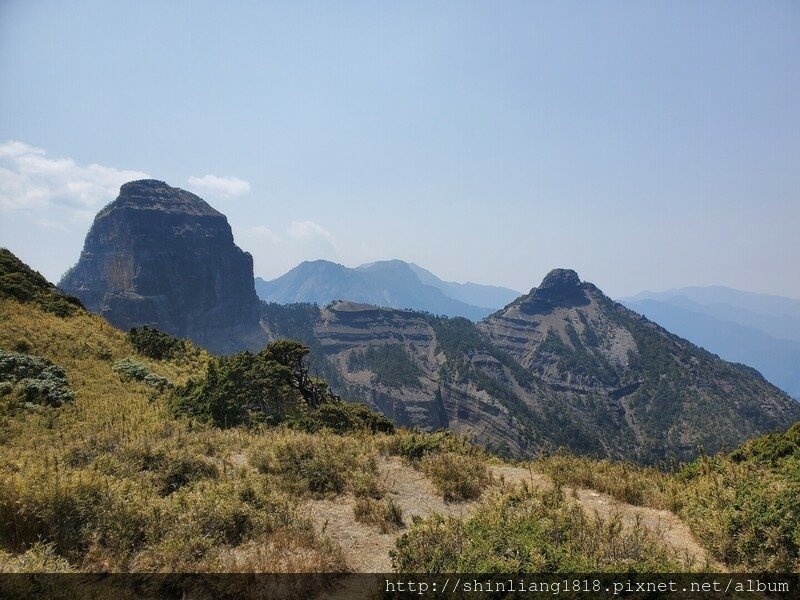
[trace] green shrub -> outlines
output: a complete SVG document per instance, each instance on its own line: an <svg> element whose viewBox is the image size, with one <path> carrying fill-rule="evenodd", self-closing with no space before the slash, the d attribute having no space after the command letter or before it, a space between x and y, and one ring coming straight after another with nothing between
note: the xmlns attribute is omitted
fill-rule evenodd
<svg viewBox="0 0 800 600"><path fill-rule="evenodd" d="M393 426L389 420L363 406L345 403L331 392L326 381L309 375L308 348L297 342L278 339L256 354L248 352L212 359L203 380L191 380L174 390L170 400L171 411L177 416L184 415L222 427L231 427L239 425L277 425L285 422L298 429L312 432L327 428L340 433L358 430L392 432Z"/></svg>
<svg viewBox="0 0 800 600"><path fill-rule="evenodd" d="M299 410L301 399L292 386L292 372L288 367L266 357L263 353L255 354L244 352L225 357L211 359L204 380L191 380L186 384L175 389L171 398L171 408L176 415L184 414L221 427L229 427L257 422L276 424L283 421L287 414Z"/></svg>
<svg viewBox="0 0 800 600"><path fill-rule="evenodd" d="M530 490L513 492L491 497L481 503L470 518L463 520L436 515L415 522L407 533L400 537L392 554L394 568L400 572L523 573L548 572L593 572L612 571L635 572L676 572L680 569L677 557L643 527L623 528L617 520L603 521L588 517L579 506L566 500L560 492Z"/></svg>
<svg viewBox="0 0 800 600"><path fill-rule="evenodd" d="M65 371L46 359L18 353L10 353L0 350L0 383L4 384L0 396L8 395L15 392L23 402L38 405L59 406L65 403L73 402L75 398L74 392L69 388Z"/></svg>
<svg viewBox="0 0 800 600"><path fill-rule="evenodd" d="M57 554L53 545L40 542L36 542L27 549L24 553L12 556L0 550L0 573L64 573L76 571L68 562Z"/></svg>
<svg viewBox="0 0 800 600"><path fill-rule="evenodd" d="M148 366L128 358L113 363L112 370L119 375L123 381L129 381L133 380L141 382L160 391L164 390L172 385L167 379L152 372Z"/></svg>
<svg viewBox="0 0 800 600"><path fill-rule="evenodd" d="M154 328L144 326L140 328L133 328L128 332L127 337L136 352L147 357L158 360L162 360L173 359L184 354L187 349L187 344L185 340L177 339Z"/></svg>
<svg viewBox="0 0 800 600"><path fill-rule="evenodd" d="M351 474L349 483L352 494L358 498L368 498L378 500L384 497L386 492L376 473L369 471L356 471Z"/></svg>
<svg viewBox="0 0 800 600"><path fill-rule="evenodd" d="M261 473L279 475L286 485L299 491L306 491L316 496L335 495L341 494L351 485L356 472L377 474L377 467L375 458L370 451L363 450L358 441L352 438L337 436L325 433L313 435L305 434L285 430L279 434L275 434L251 450L250 462Z"/></svg>
<svg viewBox="0 0 800 600"><path fill-rule="evenodd" d="M395 428L393 423L384 416L361 404L357 404L341 402L329 402L321 405L317 409L307 411L287 421L288 426L311 433L327 429L339 434L343 434L356 431L367 431L373 433L393 433Z"/></svg>
<svg viewBox="0 0 800 600"><path fill-rule="evenodd" d="M0 538L6 546L21 552L40 541L51 544L60 555L78 562L93 545L104 548L116 555L126 555L142 544L147 532L149 519L140 502L135 501L138 490L129 485L110 485L107 479L88 474L81 476L76 474L62 480L45 480L33 485L19 478L6 478L0 487Z"/></svg>
<svg viewBox="0 0 800 600"><path fill-rule="evenodd" d="M463 450L465 445L460 441L449 431L443 430L430 434L411 431L400 431L386 441L385 449L389 454L398 455L411 462L417 462L427 454Z"/></svg>

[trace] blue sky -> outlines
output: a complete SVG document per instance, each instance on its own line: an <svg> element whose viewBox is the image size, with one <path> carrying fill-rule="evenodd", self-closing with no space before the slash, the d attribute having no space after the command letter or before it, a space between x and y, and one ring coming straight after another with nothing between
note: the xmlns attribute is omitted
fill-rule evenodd
<svg viewBox="0 0 800 600"><path fill-rule="evenodd" d="M743 289L800 297L800 5L795 2L315 2L60 2L4 0L0 14L0 241L53 280L76 261L94 212L114 198L120 182L147 175L196 192L229 217L238 245L254 254L256 275L273 278L305 259L326 258L350 265L397 257L418 263L445 279L500 284L527 291L552 267L570 267L614 296L688 285L722 284Z"/></svg>

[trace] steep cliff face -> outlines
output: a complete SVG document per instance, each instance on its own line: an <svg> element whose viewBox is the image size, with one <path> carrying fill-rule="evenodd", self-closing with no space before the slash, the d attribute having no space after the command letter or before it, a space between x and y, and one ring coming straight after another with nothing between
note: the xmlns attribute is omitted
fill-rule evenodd
<svg viewBox="0 0 800 600"><path fill-rule="evenodd" d="M366 402L402 424L429 429L447 428L470 437L477 443L512 455L523 456L564 446L577 452L646 463L695 457L701 448L708 452L733 447L753 436L785 428L800 418L800 405L749 368L727 362L670 333L606 297L595 285L581 281L573 270L555 270L539 286L477 325L462 318L450 319L412 311L382 308L349 302L337 302L323 309L310 305L265 305L265 321L273 337L298 337L310 345L318 363L339 394Z"/></svg>
<svg viewBox="0 0 800 600"><path fill-rule="evenodd" d="M63 278L58 287L80 299L89 310L100 314L120 329L147 324L179 337L186 337L213 352L226 353L263 345L265 337L259 326L259 302L254 289L252 257L235 245L227 219L198 196L156 180L142 180L123 184L118 197L98 213L88 234L79 261Z"/></svg>

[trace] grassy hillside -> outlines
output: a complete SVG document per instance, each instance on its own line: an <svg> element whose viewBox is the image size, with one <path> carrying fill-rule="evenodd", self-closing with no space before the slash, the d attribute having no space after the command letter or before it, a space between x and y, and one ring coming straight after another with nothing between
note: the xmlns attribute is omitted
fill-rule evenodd
<svg viewBox="0 0 800 600"><path fill-rule="evenodd" d="M717 560L735 568L798 569L799 429L750 442L731 455L701 459L672 474L620 464L560 456L521 466L511 466L448 434L396 430L380 416L329 395L325 383L294 367L303 349L295 344L275 344L261 352L222 359L148 329L126 334L60 296L49 284L4 254L0 282L11 278L29 291L23 299L0 288L0 542L0 571L333 572L356 568L344 545L360 529L366 539L391 543L393 568L417 571L529 571L533 570L670 571L686 568L678 547L663 540L654 529L594 515L579 493L561 487L570 484L606 491L630 503L670 509L682 516ZM443 510L416 514L404 502L422 497ZM344 533L314 515L339 513ZM70 304L67 311L47 309L51 302ZM516 484L504 479L509 473L523 474Z"/></svg>
<svg viewBox="0 0 800 600"><path fill-rule="evenodd" d="M748 571L800 571L800 422L785 432L759 437L744 444L732 453L701 457L671 473L636 466L631 464L589 460L567 455L556 456L539 462L539 467L560 483L594 489L607 493L624 502L671 511L681 516L716 560L733 568Z"/></svg>
<svg viewBox="0 0 800 600"><path fill-rule="evenodd" d="M67 318L49 314L34 305L4 299L0 304L0 319L9 324L0 331L0 347L47 359L64 370L75 401L58 407L13 404L5 394L0 451L0 570L173 571L335 571L347 569L336 541L319 534L298 509L308 499L353 495L362 499L357 519L375 524L380 529L402 520L382 496L376 463L381 455L399 455L425 473L446 500L461 501L477 498L488 484L487 457L449 435L414 434L406 432L376 434L363 429L338 436L329 429L310 433L287 427L244 426L224 428L174 415L170 408L171 392L113 371L124 360L138 364L177 387L203 372L213 358L191 347L177 359L155 360L136 353L127 336L97 317L81 312ZM541 506L545 514L572 511L566 534L577 536L581 528L592 528L591 522L563 504ZM400 568L420 562L405 541L396 564ZM663 547L639 565L644 568L664 555ZM606 568L622 567L622 561L602 558ZM494 566L490 555L476 566Z"/></svg>

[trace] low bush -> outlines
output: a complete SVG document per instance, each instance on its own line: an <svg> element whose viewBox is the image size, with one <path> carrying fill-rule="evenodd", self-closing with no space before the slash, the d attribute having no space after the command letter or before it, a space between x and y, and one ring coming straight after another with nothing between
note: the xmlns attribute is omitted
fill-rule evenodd
<svg viewBox="0 0 800 600"><path fill-rule="evenodd" d="M378 500L385 496L386 491L378 477L377 473L367 470L359 470L352 473L349 483L351 491L356 498L368 498Z"/></svg>
<svg viewBox="0 0 800 600"><path fill-rule="evenodd" d="M490 477L485 463L481 458L452 452L428 454L420 460L420 468L430 479L446 501L463 501L477 499L490 482Z"/></svg>
<svg viewBox="0 0 800 600"><path fill-rule="evenodd" d="M173 337L154 328L144 326L139 328L131 328L127 334L127 337L136 352L144 356L157 360L166 360L176 358L186 353L188 347L186 340L178 339Z"/></svg>
<svg viewBox="0 0 800 600"><path fill-rule="evenodd" d="M438 431L431 434L402 430L395 435L385 440L381 446L383 451L391 455L398 455L413 463L418 461L428 454L450 451L462 451L469 452L474 450L466 446L463 441L459 440L448 431Z"/></svg>
<svg viewBox="0 0 800 600"><path fill-rule="evenodd" d="M317 496L326 496L342 494L352 483L355 472L377 474L377 466L375 458L371 451L362 447L358 440L325 433L312 435L286 430L279 434L273 434L270 439L256 445L250 452L250 462L260 473L277 475L281 477L284 484L301 492L305 491Z"/></svg>
<svg viewBox="0 0 800 600"><path fill-rule="evenodd" d="M69 387L65 371L46 359L18 353L10 353L0 350L0 397L13 394L25 403L56 406L75 401L75 394Z"/></svg>
<svg viewBox="0 0 800 600"><path fill-rule="evenodd" d="M129 381L133 380L138 381L158 390L163 391L167 388L172 386L171 382L165 378L153 373L147 365L126 358L113 364L112 370L119 375L123 381Z"/></svg>
<svg viewBox="0 0 800 600"><path fill-rule="evenodd" d="M785 433L770 434L747 442L729 455L703 456L671 473L633 465L559 455L537 462L539 466L561 484L594 489L607 493L622 501L675 512L686 522L714 559L732 568L751 571L793 571L800 568L800 424L796 424Z"/></svg>
<svg viewBox="0 0 800 600"><path fill-rule="evenodd" d="M392 498L386 498L379 500L368 498L358 498L354 507L354 516L356 521L374 526L382 533L389 533L395 531L404 526L402 508Z"/></svg>
<svg viewBox="0 0 800 600"><path fill-rule="evenodd" d="M17 551L25 551L38 542L50 543L58 554L78 564L92 547L103 548L106 553L119 557L126 556L141 545L146 538L150 521L147 509L137 498L142 498L134 486L118 483L90 474L71 473L60 480L42 480L34 485L18 477L7 477L2 483L0 494L0 538L6 546Z"/></svg>
<svg viewBox="0 0 800 600"><path fill-rule="evenodd" d="M394 424L384 416L361 404L355 404L343 402L327 402L315 409L304 412L300 415L287 420L287 426L311 433L327 429L339 434L343 434L358 431L366 431L372 433L392 433L395 429Z"/></svg>
<svg viewBox="0 0 800 600"><path fill-rule="evenodd" d="M0 573L66 573L76 571L66 560L57 554L52 544L47 544L40 542L36 542L23 553L16 555L11 555L0 550Z"/></svg>
<svg viewBox="0 0 800 600"><path fill-rule="evenodd" d="M493 496L483 501L470 518L464 520L436 515L417 521L400 537L392 554L394 568L400 572L522 573L541 572L592 572L613 571L636 572L676 572L680 570L678 558L643 527L624 528L615 520L605 522L587 516L579 506L566 500L560 492L554 489L517 491Z"/></svg>

